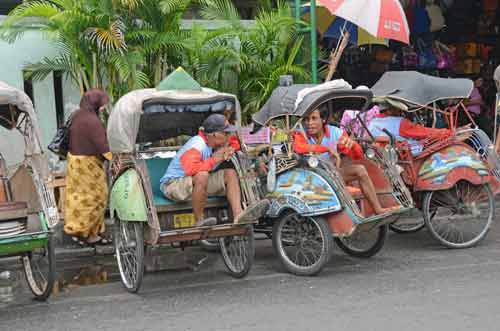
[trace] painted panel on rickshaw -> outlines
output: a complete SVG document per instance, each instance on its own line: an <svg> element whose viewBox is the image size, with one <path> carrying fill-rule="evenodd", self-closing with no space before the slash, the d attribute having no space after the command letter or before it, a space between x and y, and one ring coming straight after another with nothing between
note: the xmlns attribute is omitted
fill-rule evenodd
<svg viewBox="0 0 500 331"><path fill-rule="evenodd" d="M313 171L304 169L295 169L282 174L278 177L275 191L268 195L272 202L268 214L271 217L277 217L285 208L290 208L304 215L315 215L329 213L340 210L341 206L337 196L327 181Z"/></svg>
<svg viewBox="0 0 500 331"><path fill-rule="evenodd" d="M139 175L135 169L129 169L122 174L114 183L111 191L110 202L110 211L112 216L116 210L116 212L121 221L147 221L147 207L143 189Z"/></svg>
<svg viewBox="0 0 500 331"><path fill-rule="evenodd" d="M418 172L418 182L427 182L430 184L440 185L444 183L452 170L459 168L467 168L472 170L480 177L485 177L490 176L490 172L486 164L479 159L474 151L464 146L454 145L455 146L450 146L432 155L423 163Z"/></svg>

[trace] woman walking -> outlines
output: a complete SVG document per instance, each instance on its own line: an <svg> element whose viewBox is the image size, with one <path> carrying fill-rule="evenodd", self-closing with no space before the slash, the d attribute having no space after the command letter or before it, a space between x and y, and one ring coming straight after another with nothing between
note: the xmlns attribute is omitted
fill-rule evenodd
<svg viewBox="0 0 500 331"><path fill-rule="evenodd" d="M99 117L99 113L103 111L109 102L109 97L103 90L93 89L86 92L80 101L80 108L73 116L70 132L70 136L66 182L65 219L64 229L67 234L73 236L73 239L83 245L106 244L110 243L100 235L105 231L104 214L107 202L108 190L104 163L105 159L111 160L111 155L106 135L106 131Z"/></svg>

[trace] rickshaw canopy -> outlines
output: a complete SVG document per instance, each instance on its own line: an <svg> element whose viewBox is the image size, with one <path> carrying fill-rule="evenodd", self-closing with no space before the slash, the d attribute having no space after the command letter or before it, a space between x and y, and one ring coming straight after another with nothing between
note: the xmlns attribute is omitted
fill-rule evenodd
<svg viewBox="0 0 500 331"><path fill-rule="evenodd" d="M132 91L120 98L114 107L108 120L107 134L111 152L116 153L130 153L134 151L136 143L139 143L171 138L183 134L195 134L205 117L212 113L222 113L230 106L236 114L236 121L240 122L240 106L236 96L230 94L222 93L206 88L199 90L170 90L144 89Z"/></svg>
<svg viewBox="0 0 500 331"><path fill-rule="evenodd" d="M414 71L393 71L386 72L372 88L373 93L375 97L396 100L409 105L414 108L419 108L441 100L454 99L465 99L469 97L473 89L473 82L469 79L441 78L427 75Z"/></svg>
<svg viewBox="0 0 500 331"><path fill-rule="evenodd" d="M10 120L12 115L17 119L17 118L22 111L28 115L32 122L36 120L36 115L34 109L33 104L30 98L22 91L5 83L0 81L0 125L1 125L9 129L14 129L9 124L7 120ZM16 107L10 109L8 105ZM10 115L11 110L14 114Z"/></svg>
<svg viewBox="0 0 500 331"><path fill-rule="evenodd" d="M275 89L268 100L260 110L252 116L252 120L258 125L263 126L271 119L279 116L288 115L302 117L307 115L321 105L329 101L336 99L346 99L346 109L363 110L371 103L372 93L369 89L353 89L348 83L343 80L336 80L322 84L297 84L289 86L281 86Z"/></svg>

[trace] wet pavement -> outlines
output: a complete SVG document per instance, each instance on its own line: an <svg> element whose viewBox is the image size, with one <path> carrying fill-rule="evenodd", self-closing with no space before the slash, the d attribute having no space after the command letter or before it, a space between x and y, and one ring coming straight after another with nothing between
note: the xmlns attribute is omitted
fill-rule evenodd
<svg viewBox="0 0 500 331"><path fill-rule="evenodd" d="M402 235L391 233L383 250L375 257L365 260L349 257L337 249L327 268L317 277L297 277L286 274L273 254L270 240L257 241L256 259L253 269L245 279L235 280L228 275L218 254L204 252L197 248L189 248L185 254L169 250L162 251L148 262L148 271L139 294L130 294L123 290L113 256L105 256L58 259L58 281L53 295L46 304L32 301L22 273L16 272L13 281L0 280L0 330L26 330L37 329L70 330L314 330L322 329L379 330L497 330L500 319L498 300L500 294L500 224L495 223L486 240L475 248L463 250L450 250L439 246L425 230L414 234Z"/></svg>

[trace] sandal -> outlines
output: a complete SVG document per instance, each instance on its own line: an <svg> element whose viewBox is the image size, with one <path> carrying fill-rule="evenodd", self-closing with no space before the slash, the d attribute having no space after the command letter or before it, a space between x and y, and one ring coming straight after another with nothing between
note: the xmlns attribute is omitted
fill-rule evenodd
<svg viewBox="0 0 500 331"><path fill-rule="evenodd" d="M94 242L88 242L87 240L86 244L90 247L100 246L109 245L113 242L111 241L113 240L102 237L100 239Z"/></svg>
<svg viewBox="0 0 500 331"><path fill-rule="evenodd" d="M85 240L81 238L76 236L72 236L71 238L73 241L75 243L82 247L89 247L89 245Z"/></svg>

